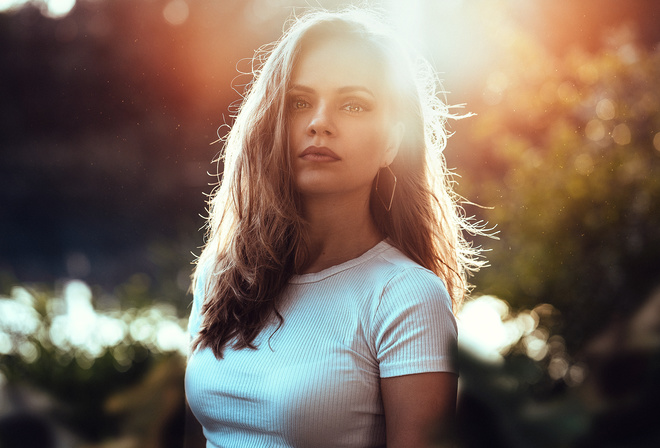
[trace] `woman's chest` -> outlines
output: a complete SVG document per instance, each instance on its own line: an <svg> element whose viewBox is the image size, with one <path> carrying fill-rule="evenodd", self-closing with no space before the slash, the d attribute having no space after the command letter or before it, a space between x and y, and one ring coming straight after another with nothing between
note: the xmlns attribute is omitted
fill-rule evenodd
<svg viewBox="0 0 660 448"><path fill-rule="evenodd" d="M290 307L283 310L284 323L278 330L276 325L266 328L256 341L258 349L226 350L223 360L216 359L208 348L193 354L189 361L186 382L187 395L193 411L207 429L239 428L247 433L270 433L286 441L285 446L341 446L350 439L359 439L362 446L371 446L375 435L378 440L384 429L382 405L380 397L380 375L361 311L354 307L344 307L337 303L334 310L314 306Z"/></svg>

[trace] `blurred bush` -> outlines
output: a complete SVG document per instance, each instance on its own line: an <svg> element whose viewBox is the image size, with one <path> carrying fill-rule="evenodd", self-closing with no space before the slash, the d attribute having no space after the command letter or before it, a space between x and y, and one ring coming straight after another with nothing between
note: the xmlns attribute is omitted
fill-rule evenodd
<svg viewBox="0 0 660 448"><path fill-rule="evenodd" d="M578 351L608 323L629 317L660 282L660 136L660 52L639 46L633 28L627 26L613 32L599 52L588 53L576 47L559 56L554 56L530 39L514 34L501 39L507 56L489 75L483 89L484 100L491 104L472 120L468 155L461 158L465 166L460 184L461 194L491 209L467 208L480 218L498 226L500 241L484 241L492 267L482 270L474 280L481 292L506 298L514 307L531 308L539 303L551 303L563 316L561 332L571 351Z"/></svg>
<svg viewBox="0 0 660 448"><path fill-rule="evenodd" d="M9 297L0 297L0 380L1 384L0 446L11 447L14 439L29 434L55 446L111 448L200 446L199 427L186 412L183 384L188 337L185 331L186 317L180 318L172 306L152 305L141 308L99 308L88 286L81 281L70 281L54 291L16 286ZM660 371L660 291L648 297L643 307L628 320L606 328L577 355L567 352L565 340L557 331L562 318L551 304L538 304L534 309L515 311L504 301L490 295L469 300L459 313L459 361L461 370L457 430L452 446L463 447L649 447L660 441L660 432L655 423L660 413L660 388L656 380Z"/></svg>
<svg viewBox="0 0 660 448"><path fill-rule="evenodd" d="M183 371L188 339L185 329L187 317L179 317L175 308L152 300L152 304L138 308L122 308L118 302L110 308L99 309L95 305L91 290L84 282L68 281L60 290L50 291L39 288L13 287L9 297L0 297L0 373L2 401L1 420L27 414L43 422L55 434L69 434L64 438L101 446L105 440L121 438L124 447L180 447L183 440L185 410L183 394ZM6 422L0 440L10 436L17 429Z"/></svg>
<svg viewBox="0 0 660 448"><path fill-rule="evenodd" d="M463 344L459 354L461 373L458 412L458 434L453 446L465 448L490 447L514 448L533 447L538 448L571 447L580 448L613 447L654 447L660 445L660 429L657 424L660 413L660 386L656 380L660 375L660 289L644 299L644 306L629 318L605 328L587 343L585 349L578 355L567 354L562 336L553 333L557 316L552 318L547 305L540 305L536 311L524 311L516 316L501 302L491 309L503 311L500 329L506 331L507 325L530 313L535 323L530 328L530 335L538 331L545 336L546 343L529 345L524 335L519 340L516 331L510 334L507 344L500 345L499 351L502 356L488 359ZM462 326L460 334L469 336L483 327ZM492 319L489 326L497 336L497 327ZM486 297L487 304L497 299ZM475 300L478 305L483 298Z"/></svg>

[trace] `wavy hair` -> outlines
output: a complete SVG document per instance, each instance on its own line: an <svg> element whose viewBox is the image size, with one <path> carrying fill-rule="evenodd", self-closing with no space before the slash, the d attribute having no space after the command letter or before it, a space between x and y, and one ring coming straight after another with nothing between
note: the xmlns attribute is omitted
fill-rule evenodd
<svg viewBox="0 0 660 448"><path fill-rule="evenodd" d="M220 159L224 164L223 178L210 197L205 244L193 275L193 288L202 287L204 292L203 321L192 349L210 347L219 359L228 345L237 349L254 348L254 339L274 317L283 322L277 308L281 294L292 275L299 273L308 261L308 242L305 222L294 183L287 141L287 114L285 97L301 46L313 39L354 39L372 49L388 78L396 119L405 123L405 133L398 154L390 166L398 179L390 212L378 198L374 181L369 207L377 227L390 243L416 262L435 273L445 282L455 309L469 290L467 275L484 265L478 251L465 240L463 232L481 234L481 228L466 219L453 188L454 181L443 156L448 134L445 129L446 119L456 117L438 95L444 95L434 71L421 57L414 58L371 11L351 9L338 12L316 11L294 19L280 40L257 53L253 61L253 81L247 88L233 125L226 138ZM380 190L391 188L384 174L380 180Z"/></svg>

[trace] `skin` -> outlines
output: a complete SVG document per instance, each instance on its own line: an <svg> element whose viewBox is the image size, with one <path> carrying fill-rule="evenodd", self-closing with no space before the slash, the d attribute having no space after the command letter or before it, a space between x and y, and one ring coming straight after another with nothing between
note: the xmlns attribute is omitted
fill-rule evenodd
<svg viewBox="0 0 660 448"><path fill-rule="evenodd" d="M342 40L325 40L304 48L292 75L291 87L288 93L290 155L292 160L296 185L301 194L304 214L308 221L311 240L311 261L304 272L316 272L359 256L382 240L369 211L369 196L372 183L379 169L390 164L396 155L403 133L402 124L392 124L385 94L385 86L380 83L370 55L363 49ZM331 161L300 157L309 146L328 148L339 159Z"/></svg>
<svg viewBox="0 0 660 448"><path fill-rule="evenodd" d="M368 50L348 41L327 39L304 47L293 73L291 87L287 95L289 119L289 141L296 186L301 195L304 213L309 225L312 259L304 269L305 273L317 272L359 256L383 239L374 224L369 208L369 198L372 183L379 169L388 166L395 158L404 133L404 124L393 121L393 112L388 102L387 89ZM453 373L434 372L381 379L381 391L387 427L387 446L391 448L428 447L430 430L451 421L455 409L457 378ZM309 146L329 148L333 157L304 154Z"/></svg>
<svg viewBox="0 0 660 448"><path fill-rule="evenodd" d="M433 435L450 436L456 407L457 385L458 376L447 372L432 372L381 379L381 391L386 421L386 439L388 448L415 448L436 446L429 443Z"/></svg>

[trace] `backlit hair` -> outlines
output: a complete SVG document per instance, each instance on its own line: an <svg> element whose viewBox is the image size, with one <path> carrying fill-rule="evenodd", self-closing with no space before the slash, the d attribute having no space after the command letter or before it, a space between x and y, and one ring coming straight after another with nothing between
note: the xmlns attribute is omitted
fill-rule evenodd
<svg viewBox="0 0 660 448"><path fill-rule="evenodd" d="M382 66L392 93L391 104L397 121L405 123L405 134L398 154L390 166L398 179L391 210L387 212L372 187L370 209L377 227L390 243L416 262L438 275L446 285L456 309L468 290L467 275L483 264L476 249L466 242L462 232L479 233L479 229L465 219L453 189L453 181L442 152L446 144L445 122L451 115L445 103L439 99L439 83L433 69L421 58L413 58L371 12L352 9L338 12L318 11L296 18L278 42L255 56L254 75L225 143L221 159L224 163L223 178L210 198L206 242L193 276L193 288L200 284L204 289L203 322L193 348L210 347L219 359L225 347L232 346L237 349L254 348L253 340L274 316L283 321L277 310L280 295L292 275L299 273L309 260L306 227L295 186L287 142L287 120L286 95L295 63L303 45L316 39L348 39L367 46ZM382 174L380 188L390 191L385 184L390 177Z"/></svg>

